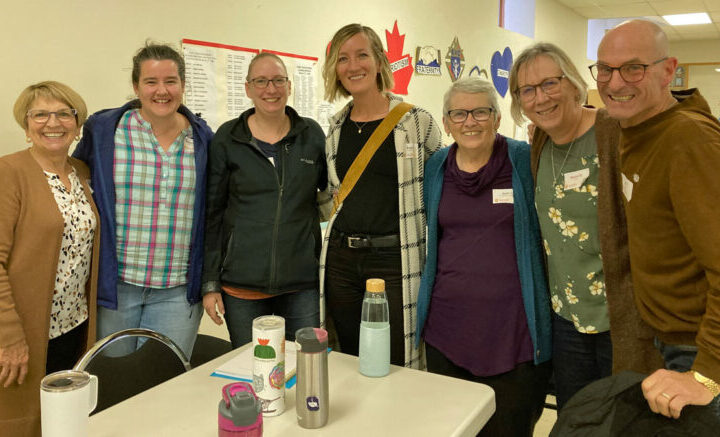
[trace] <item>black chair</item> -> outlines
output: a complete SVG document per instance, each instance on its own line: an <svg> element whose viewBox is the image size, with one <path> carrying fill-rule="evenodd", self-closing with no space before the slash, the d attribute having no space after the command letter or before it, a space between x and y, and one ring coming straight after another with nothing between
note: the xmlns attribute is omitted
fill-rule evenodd
<svg viewBox="0 0 720 437"><path fill-rule="evenodd" d="M232 350L232 346L229 341L216 337L202 334L198 334L194 346L190 362L191 366L195 368Z"/></svg>
<svg viewBox="0 0 720 437"><path fill-rule="evenodd" d="M74 370L83 370L98 377L98 402L93 414L101 411L191 369L190 364L181 349L169 338L152 330L144 329L127 329L110 335L97 342L75 365ZM116 344L124 339L136 340L144 337L143 345L130 354L117 356L107 353L110 345Z"/></svg>

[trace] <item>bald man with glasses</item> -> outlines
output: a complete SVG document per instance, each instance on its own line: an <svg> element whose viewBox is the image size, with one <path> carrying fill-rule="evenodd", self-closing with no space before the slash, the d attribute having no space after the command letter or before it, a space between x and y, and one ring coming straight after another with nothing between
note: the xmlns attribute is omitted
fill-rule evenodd
<svg viewBox="0 0 720 437"><path fill-rule="evenodd" d="M641 316L656 331L655 344L663 356L666 369L656 371L642 382L643 391L651 410L676 419L685 405L718 405L720 368L720 124L710 112L708 104L696 89L671 92L670 87L678 60L668 55L668 39L658 25L648 21L632 20L619 25L605 35L598 49L598 62L590 68L610 116L619 120L622 130L620 152L622 185L627 215L630 255L636 302Z"/></svg>

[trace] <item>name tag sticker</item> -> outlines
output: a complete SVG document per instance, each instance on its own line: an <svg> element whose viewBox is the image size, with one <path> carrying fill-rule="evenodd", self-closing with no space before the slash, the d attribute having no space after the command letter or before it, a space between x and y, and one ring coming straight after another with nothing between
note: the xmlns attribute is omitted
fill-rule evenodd
<svg viewBox="0 0 720 437"><path fill-rule="evenodd" d="M506 203L512 204L514 199L513 198L513 194L512 187L508 189L493 189L493 204L503 203L508 204Z"/></svg>
<svg viewBox="0 0 720 437"><path fill-rule="evenodd" d="M416 143L406 143L405 147L404 156L405 159L412 159L417 157L417 152L418 144Z"/></svg>
<svg viewBox="0 0 720 437"><path fill-rule="evenodd" d="M622 185L622 190L627 202L631 202L630 201L632 197L633 186L633 182L628 179L625 175L626 174L621 173Z"/></svg>
<svg viewBox="0 0 720 437"><path fill-rule="evenodd" d="M580 188L589 176L589 168L585 168L583 169L566 173L564 173L564 190L570 190Z"/></svg>

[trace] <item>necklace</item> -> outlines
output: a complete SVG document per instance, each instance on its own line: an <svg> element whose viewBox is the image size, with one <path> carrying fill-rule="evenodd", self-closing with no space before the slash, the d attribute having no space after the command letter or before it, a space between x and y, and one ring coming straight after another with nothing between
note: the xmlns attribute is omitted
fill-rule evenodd
<svg viewBox="0 0 720 437"><path fill-rule="evenodd" d="M362 132L362 130L369 121L364 122L360 125L355 121L351 119L352 122L354 123L358 130L358 134L361 134Z"/></svg>
<svg viewBox="0 0 720 437"><path fill-rule="evenodd" d="M581 116L577 128L576 128L574 137L567 150L564 158L559 169L557 171L557 175L554 163L554 153L556 146L553 140L553 146L551 150L551 166L553 177L553 189L557 183L557 176L562 175L562 171L566 163L573 146L578 137L579 130L582 124L583 117L583 113L581 111Z"/></svg>

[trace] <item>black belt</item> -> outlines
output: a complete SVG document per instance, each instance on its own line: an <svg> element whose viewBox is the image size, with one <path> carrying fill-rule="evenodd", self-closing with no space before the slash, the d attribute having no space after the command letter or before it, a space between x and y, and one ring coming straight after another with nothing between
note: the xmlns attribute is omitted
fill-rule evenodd
<svg viewBox="0 0 720 437"><path fill-rule="evenodd" d="M347 234L337 231L331 231L330 240L331 244L355 249L360 248L369 248L373 247L377 248L398 247L400 246L400 239L399 235L374 236L359 234Z"/></svg>

